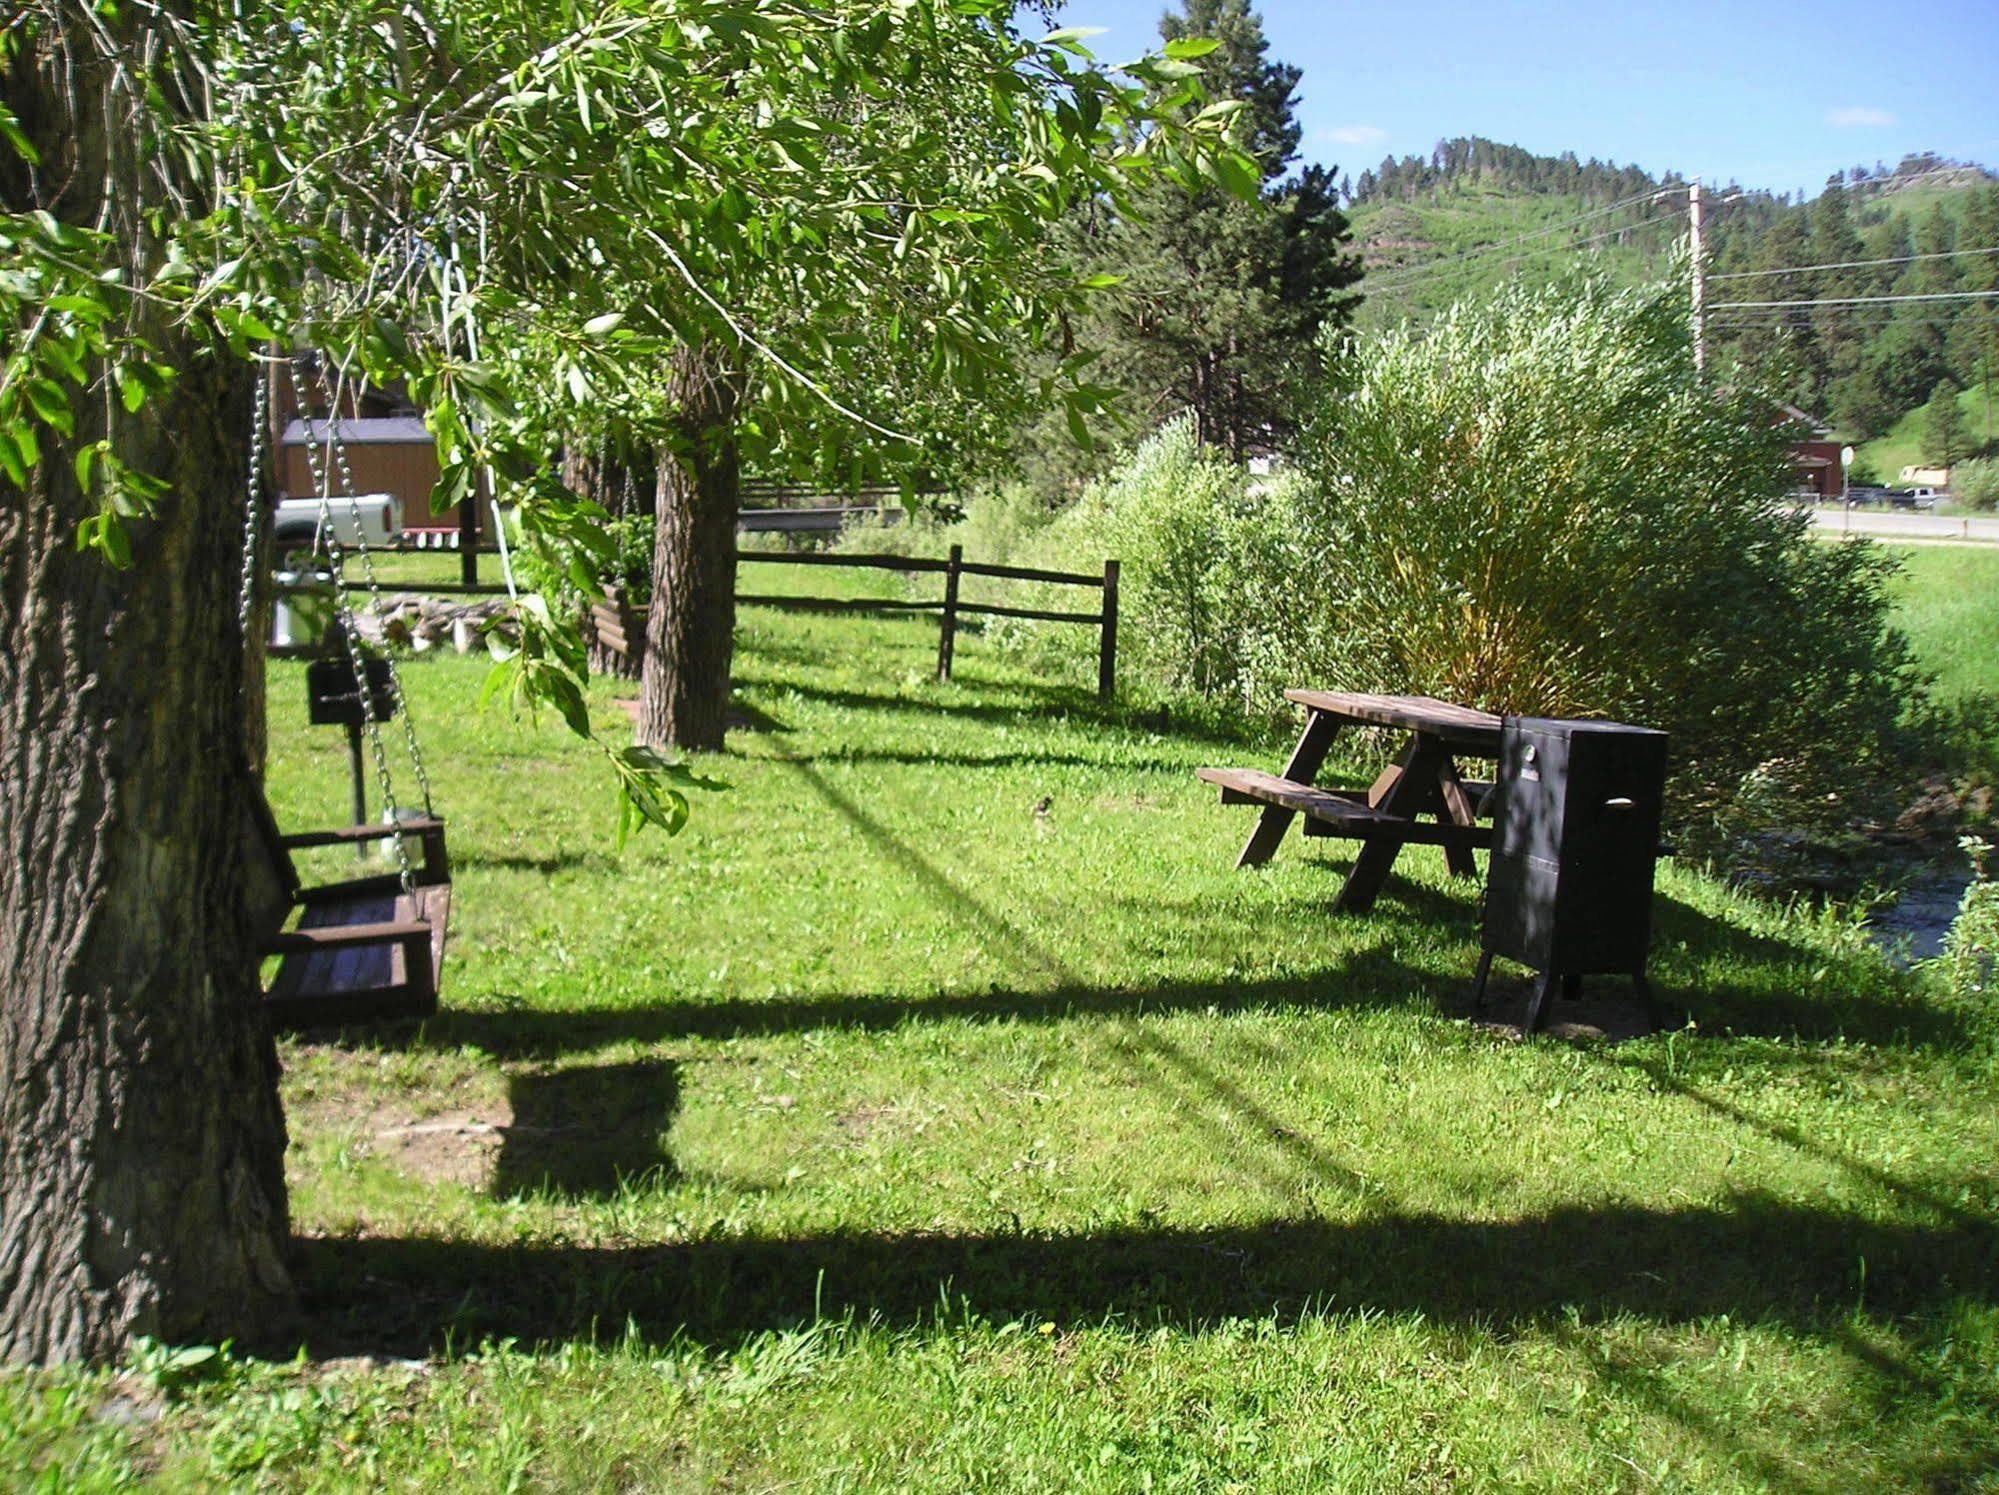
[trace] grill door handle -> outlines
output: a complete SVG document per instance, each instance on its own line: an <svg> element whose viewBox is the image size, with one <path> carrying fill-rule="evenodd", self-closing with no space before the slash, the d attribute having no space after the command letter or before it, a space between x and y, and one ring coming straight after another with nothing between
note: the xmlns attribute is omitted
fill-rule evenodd
<svg viewBox="0 0 1999 1495"><path fill-rule="evenodd" d="M1630 797L1614 797L1605 801L1603 806L1604 810L1630 810L1635 808L1635 803Z"/></svg>

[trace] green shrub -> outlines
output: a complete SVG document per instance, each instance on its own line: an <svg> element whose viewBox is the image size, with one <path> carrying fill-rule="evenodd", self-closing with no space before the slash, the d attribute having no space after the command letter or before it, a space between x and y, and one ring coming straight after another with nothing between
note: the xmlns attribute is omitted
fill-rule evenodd
<svg viewBox="0 0 1999 1495"><path fill-rule="evenodd" d="M1257 670L1272 591L1299 565L1286 484L1253 481L1243 468L1197 441L1190 419L1173 422L1142 444L1111 474L1087 486L1079 499L1043 527L1029 530L1008 559L1078 572L1096 572L1108 557L1121 562L1119 676L1160 695L1192 694L1240 700L1258 710L1268 705L1270 693ZM1067 654L1095 653L1096 639L1086 629L1029 627L995 628L995 636L1015 646ZM1044 592L1038 605L1053 605Z"/></svg>
<svg viewBox="0 0 1999 1495"><path fill-rule="evenodd" d="M1871 543L1819 543L1781 501L1791 482L1783 432L1757 397L1703 388L1693 369L1684 308L1673 291L1623 292L1592 282L1576 288L1508 293L1483 306L1456 308L1422 334L1406 331L1329 353L1329 388L1302 457L1312 485L1300 517L1309 556L1287 617L1271 620L1296 673L1335 688L1427 692L1502 712L1620 717L1672 732L1679 809L1722 815L1753 770L1802 786L1823 802L1894 768L1905 705L1922 694L1906 642L1889 627L1891 559Z"/></svg>
<svg viewBox="0 0 1999 1495"><path fill-rule="evenodd" d="M1950 490L1953 504L1960 509L1988 512L1999 508L1999 459L1983 458L1961 462L1952 470Z"/></svg>
<svg viewBox="0 0 1999 1495"><path fill-rule="evenodd" d="M651 514L636 514L610 520L603 528L607 549L602 557L546 556L528 547L515 550L513 561L515 572L522 585L543 595L552 603L581 609L587 600L575 570L581 566L586 577L594 569L599 588L617 588L638 607L650 602L655 523Z"/></svg>

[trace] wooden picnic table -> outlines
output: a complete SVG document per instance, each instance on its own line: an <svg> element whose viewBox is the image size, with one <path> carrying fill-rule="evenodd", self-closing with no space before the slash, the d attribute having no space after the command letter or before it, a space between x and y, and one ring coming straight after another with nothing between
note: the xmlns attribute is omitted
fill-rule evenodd
<svg viewBox="0 0 1999 1495"><path fill-rule="evenodd" d="M1303 816L1305 835L1356 838L1364 843L1334 904L1336 911L1362 911L1371 906L1404 844L1440 844L1453 875L1474 875L1473 850L1491 847L1491 826L1477 824L1490 783L1468 781L1458 772L1458 758L1497 758L1502 724L1498 716L1429 697L1291 689L1285 697L1308 711L1305 727L1281 776L1246 768L1200 768L1199 778L1219 786L1223 804L1259 804L1263 810L1237 861L1238 868L1268 862L1295 818ZM1409 734L1400 755L1366 789L1319 786L1315 780L1339 731L1350 726L1399 730Z"/></svg>

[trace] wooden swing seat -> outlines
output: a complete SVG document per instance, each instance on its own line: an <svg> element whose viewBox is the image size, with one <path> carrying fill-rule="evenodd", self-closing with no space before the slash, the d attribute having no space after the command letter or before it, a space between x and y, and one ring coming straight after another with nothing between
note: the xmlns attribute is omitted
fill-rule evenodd
<svg viewBox="0 0 1999 1495"><path fill-rule="evenodd" d="M443 820L428 817L401 822L404 839L421 847L421 860L412 865L413 886L405 891L397 874L377 874L319 886L303 887L291 855L295 850L367 843L391 838L396 831L388 825L362 825L286 835L279 831L259 784L249 797L253 903L260 929L259 954L281 958L264 1003L278 1029L295 1029L430 1015L436 1011L452 889ZM296 924L286 929L293 908L300 912Z"/></svg>

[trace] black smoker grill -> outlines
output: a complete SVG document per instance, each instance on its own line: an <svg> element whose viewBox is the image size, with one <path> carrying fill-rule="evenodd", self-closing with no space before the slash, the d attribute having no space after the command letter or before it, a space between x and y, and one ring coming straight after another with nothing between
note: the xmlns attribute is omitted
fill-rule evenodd
<svg viewBox="0 0 1999 1495"><path fill-rule="evenodd" d="M335 640L341 651L337 656L313 660L306 669L309 721L313 724L333 724L345 727L349 753L354 825L360 825L368 820L362 739L362 729L371 716L376 723L389 721L400 709L388 660L371 655L362 655L362 668L368 687L368 706L364 709L351 658ZM356 856L367 855L366 843L356 842Z"/></svg>
<svg viewBox="0 0 1999 1495"><path fill-rule="evenodd" d="M1493 801L1493 840L1475 1001L1482 1008L1492 959L1501 954L1538 972L1524 1027L1530 1033L1540 1025L1551 988L1559 977L1565 997L1575 997L1585 974L1629 974L1650 1011L1650 993L1645 978L1655 862L1658 852L1668 739L1662 732L1610 722L1512 717L1504 719Z"/></svg>

